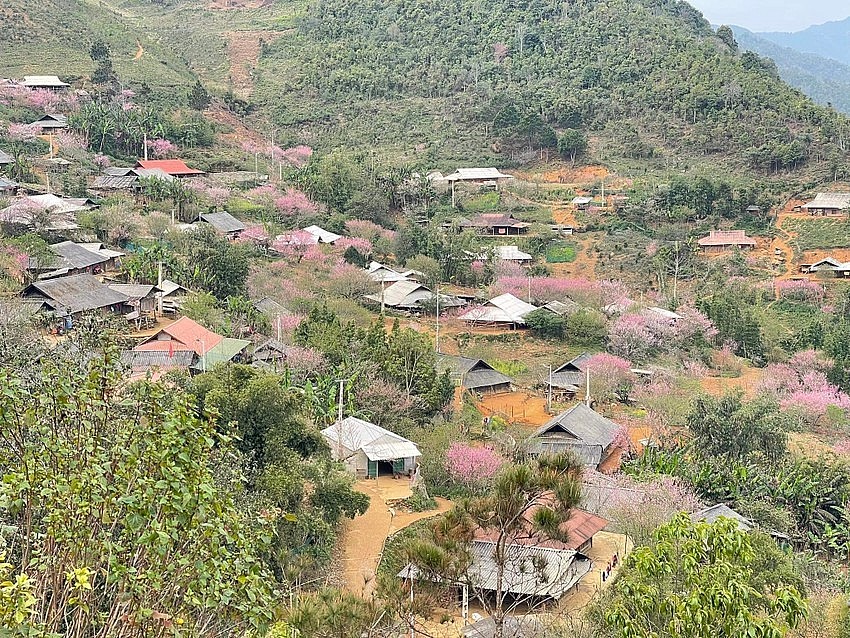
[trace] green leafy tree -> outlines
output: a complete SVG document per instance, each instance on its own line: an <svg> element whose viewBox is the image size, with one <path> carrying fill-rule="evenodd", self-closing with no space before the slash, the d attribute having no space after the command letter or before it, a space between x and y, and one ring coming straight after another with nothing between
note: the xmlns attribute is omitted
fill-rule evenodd
<svg viewBox="0 0 850 638"><path fill-rule="evenodd" d="M575 163L577 157L581 155L587 150L588 144L587 138L583 131L576 129L567 129L558 139L558 151L562 157L570 159L572 163Z"/></svg>
<svg viewBox="0 0 850 638"><path fill-rule="evenodd" d="M783 582L769 584L756 577L753 567L756 559L753 540L733 520L722 519L715 523L693 522L684 512L655 532L653 546L637 548L628 559L625 569L605 602L604 622L617 638L716 638L750 636L754 638L779 638L806 618L807 609L804 597L796 587Z"/></svg>
<svg viewBox="0 0 850 638"><path fill-rule="evenodd" d="M545 339L563 339L566 325L566 318L544 309L539 309L529 313L526 317L526 323L533 333Z"/></svg>
<svg viewBox="0 0 850 638"><path fill-rule="evenodd" d="M233 505L230 495L235 485L212 471L231 450L228 438L218 435L213 420L199 417L192 401L183 393L154 384L124 385L114 351L108 350L79 367L44 358L41 374L20 376L5 370L0 373L0 476L0 538L13 549L19 573L29 575L31 585L22 581L18 597L29 589L36 600L17 601L33 627L43 628L48 635L105 636L124 638L173 636L177 630L189 635L226 636L264 630L272 618L272 580L259 557L270 542L274 513L251 519Z"/></svg>
<svg viewBox="0 0 850 638"><path fill-rule="evenodd" d="M746 458L757 452L773 462L786 454L786 434L787 418L780 410L778 403L773 399L762 396L748 402L743 402L741 393L731 393L719 398L704 395L696 398L686 420L693 437L695 446L701 454L739 460Z"/></svg>
<svg viewBox="0 0 850 638"><path fill-rule="evenodd" d="M190 107L198 111L203 111L211 104L211 98L208 92L198 79L195 84L189 92L187 100Z"/></svg>

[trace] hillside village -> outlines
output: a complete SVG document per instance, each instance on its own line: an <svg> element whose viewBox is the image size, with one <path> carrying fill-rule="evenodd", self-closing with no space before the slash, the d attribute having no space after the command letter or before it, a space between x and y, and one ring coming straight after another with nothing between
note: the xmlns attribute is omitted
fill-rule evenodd
<svg viewBox="0 0 850 638"><path fill-rule="evenodd" d="M487 157L472 151L464 162L425 152L400 160L364 146L352 152L318 143L306 124L301 138L249 112L251 74L238 98L196 78L177 91L122 81L105 41L90 45L91 73L66 72L60 63L31 62L39 72L0 80L0 619L13 636L188 636L517 638L777 636L841 638L850 634L850 286L850 182L843 182L848 159L821 137L797 159L755 158L745 173L699 170L663 147L604 162L606 129L554 125L548 133L498 134ZM218 3L208 11L264 11L272 5ZM280 56L281 46L262 40L257 48Z"/></svg>

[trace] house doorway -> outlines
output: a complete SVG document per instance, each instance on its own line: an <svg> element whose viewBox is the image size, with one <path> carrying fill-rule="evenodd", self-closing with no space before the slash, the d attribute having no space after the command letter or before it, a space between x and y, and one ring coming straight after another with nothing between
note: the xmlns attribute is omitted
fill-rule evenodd
<svg viewBox="0 0 850 638"><path fill-rule="evenodd" d="M404 459L398 459L394 460L387 460L375 461L369 460L368 465L367 478L376 478L379 476L388 476L399 477L404 475L405 469L405 464Z"/></svg>

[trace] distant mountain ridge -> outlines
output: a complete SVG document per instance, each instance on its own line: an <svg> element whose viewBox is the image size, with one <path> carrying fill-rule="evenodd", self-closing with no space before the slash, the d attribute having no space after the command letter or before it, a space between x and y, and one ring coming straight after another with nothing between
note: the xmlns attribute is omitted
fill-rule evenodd
<svg viewBox="0 0 850 638"><path fill-rule="evenodd" d="M850 66L829 58L779 45L762 37L742 27L732 26L733 31L741 49L750 51L773 60L782 79L792 86L800 90L817 102L824 105L831 104L838 110L850 114Z"/></svg>
<svg viewBox="0 0 850 638"><path fill-rule="evenodd" d="M815 25L798 32L773 32L755 33L759 37L784 47L788 47L802 52L814 54L841 62L845 64L850 64L850 17L843 20L830 22L819 25Z"/></svg>

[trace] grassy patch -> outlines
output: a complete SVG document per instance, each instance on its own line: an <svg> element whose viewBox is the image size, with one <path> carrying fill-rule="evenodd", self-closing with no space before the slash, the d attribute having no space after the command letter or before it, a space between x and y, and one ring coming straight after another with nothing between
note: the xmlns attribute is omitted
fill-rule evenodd
<svg viewBox="0 0 850 638"><path fill-rule="evenodd" d="M844 217L834 218L795 218L787 219L783 225L784 230L795 236L789 242L795 250L802 251L806 250L850 247L850 220Z"/></svg>
<svg viewBox="0 0 850 638"><path fill-rule="evenodd" d="M495 360L490 363L496 370L508 376L513 377L523 374L528 371L528 367L524 362L517 360L507 361Z"/></svg>
<svg viewBox="0 0 850 638"><path fill-rule="evenodd" d="M577 247L575 244L563 242L555 242L547 248L545 255L546 263L569 263L574 262L577 256Z"/></svg>
<svg viewBox="0 0 850 638"><path fill-rule="evenodd" d="M496 210L500 205L500 196L498 192L486 192L464 200L462 204L463 210L472 213L482 213Z"/></svg>

